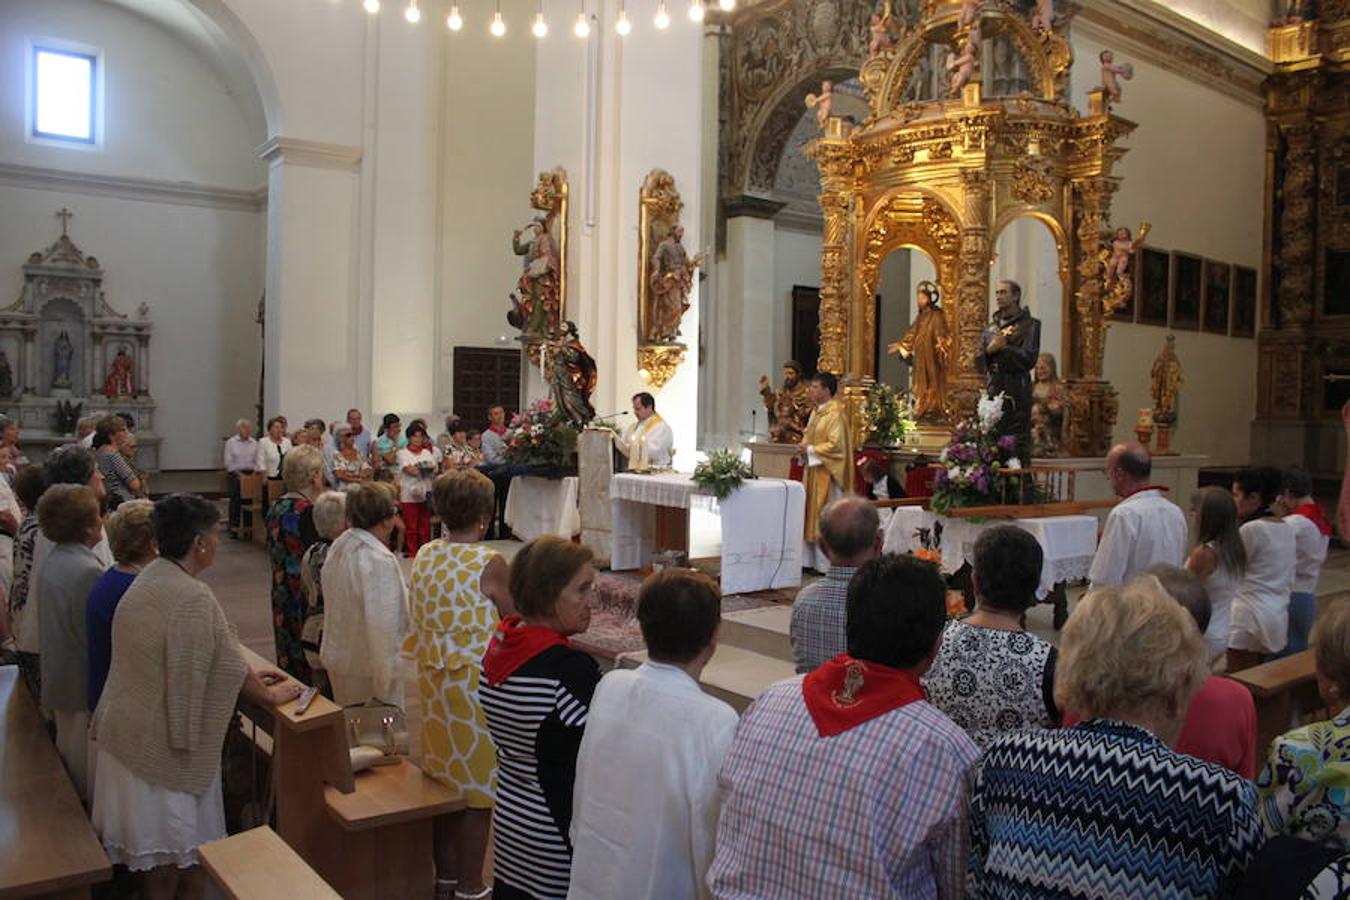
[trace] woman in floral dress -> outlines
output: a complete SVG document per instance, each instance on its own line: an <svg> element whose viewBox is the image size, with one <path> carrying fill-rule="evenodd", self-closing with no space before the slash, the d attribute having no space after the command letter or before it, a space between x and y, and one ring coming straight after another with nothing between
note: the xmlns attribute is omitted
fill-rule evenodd
<svg viewBox="0 0 1350 900"><path fill-rule="evenodd" d="M272 569L271 595L275 641L278 666L305 684L311 684L312 674L302 646L306 601L301 573L304 553L318 538L312 512L313 502L324 489L324 470L321 450L303 445L286 454L282 471L287 491L269 509L265 519L268 552Z"/></svg>

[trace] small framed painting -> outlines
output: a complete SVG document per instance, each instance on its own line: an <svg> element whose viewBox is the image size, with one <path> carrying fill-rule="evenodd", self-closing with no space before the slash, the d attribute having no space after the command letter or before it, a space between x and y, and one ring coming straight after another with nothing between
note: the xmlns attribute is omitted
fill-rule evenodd
<svg viewBox="0 0 1350 900"><path fill-rule="evenodd" d="M1204 287L1202 301L1202 330L1208 333L1227 335L1231 316L1231 302L1232 286L1231 265L1207 259L1204 263Z"/></svg>
<svg viewBox="0 0 1350 900"><path fill-rule="evenodd" d="M1171 304L1170 327L1179 330L1198 330L1200 322L1200 310L1203 281L1202 272L1202 260L1198 257L1175 251L1172 255L1171 282Z"/></svg>
<svg viewBox="0 0 1350 900"><path fill-rule="evenodd" d="M1231 335L1235 337L1254 338L1256 331L1257 305L1257 272L1253 269L1234 265L1233 272L1233 293Z"/></svg>
<svg viewBox="0 0 1350 900"><path fill-rule="evenodd" d="M1145 247L1137 252L1136 264L1137 323L1166 327L1168 319L1168 304L1170 257L1168 252Z"/></svg>

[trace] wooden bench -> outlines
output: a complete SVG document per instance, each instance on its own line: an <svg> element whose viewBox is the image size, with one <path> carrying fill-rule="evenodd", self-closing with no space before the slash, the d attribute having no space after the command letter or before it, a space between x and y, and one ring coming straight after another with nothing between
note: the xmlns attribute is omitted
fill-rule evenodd
<svg viewBox="0 0 1350 900"><path fill-rule="evenodd" d="M15 665L0 667L0 820L0 898L89 898L91 885L111 879L112 869Z"/></svg>
<svg viewBox="0 0 1350 900"><path fill-rule="evenodd" d="M1295 725L1295 715L1316 709L1322 705L1316 689L1314 654L1308 650L1227 675L1248 688L1253 697L1257 716L1257 749L1259 757L1263 760L1274 739Z"/></svg>
<svg viewBox="0 0 1350 900"><path fill-rule="evenodd" d="M286 897L292 900L340 900L340 896L269 827L263 826L202 845L198 852L203 866L227 900L269 900L276 897Z"/></svg>
<svg viewBox="0 0 1350 900"><path fill-rule="evenodd" d="M273 739L272 774L276 788L277 834L345 898L370 898L431 896L434 880L432 820L437 816L464 809L462 794L430 778L405 758L395 765L379 766L352 776L344 717L340 707L320 696L303 715L295 712L296 701L266 709L241 701L241 712L270 731ZM253 668L275 668L266 660L245 648L244 654Z"/></svg>

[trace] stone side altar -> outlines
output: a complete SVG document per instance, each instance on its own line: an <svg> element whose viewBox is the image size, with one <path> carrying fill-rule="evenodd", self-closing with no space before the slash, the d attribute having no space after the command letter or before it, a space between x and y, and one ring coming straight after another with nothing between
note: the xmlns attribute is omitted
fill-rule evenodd
<svg viewBox="0 0 1350 900"><path fill-rule="evenodd" d="M22 445L32 462L40 462L48 451L73 439L77 418L123 412L134 417L137 442L137 464L146 471L157 471L160 439L154 431L155 402L149 391L149 342L152 331L148 305L142 302L134 319L110 306L102 287L104 273L96 257L83 253L67 234L71 212L61 210L62 235L44 251L33 253L22 267L24 281L18 300L0 310L0 412L19 422Z"/></svg>

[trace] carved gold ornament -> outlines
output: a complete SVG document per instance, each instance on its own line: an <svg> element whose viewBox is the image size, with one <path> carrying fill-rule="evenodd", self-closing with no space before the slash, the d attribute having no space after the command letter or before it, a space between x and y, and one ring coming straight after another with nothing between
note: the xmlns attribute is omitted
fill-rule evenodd
<svg viewBox="0 0 1350 900"><path fill-rule="evenodd" d="M643 382L658 390L664 386L672 377L684 358L686 348L679 345L650 345L638 347L639 376Z"/></svg>

